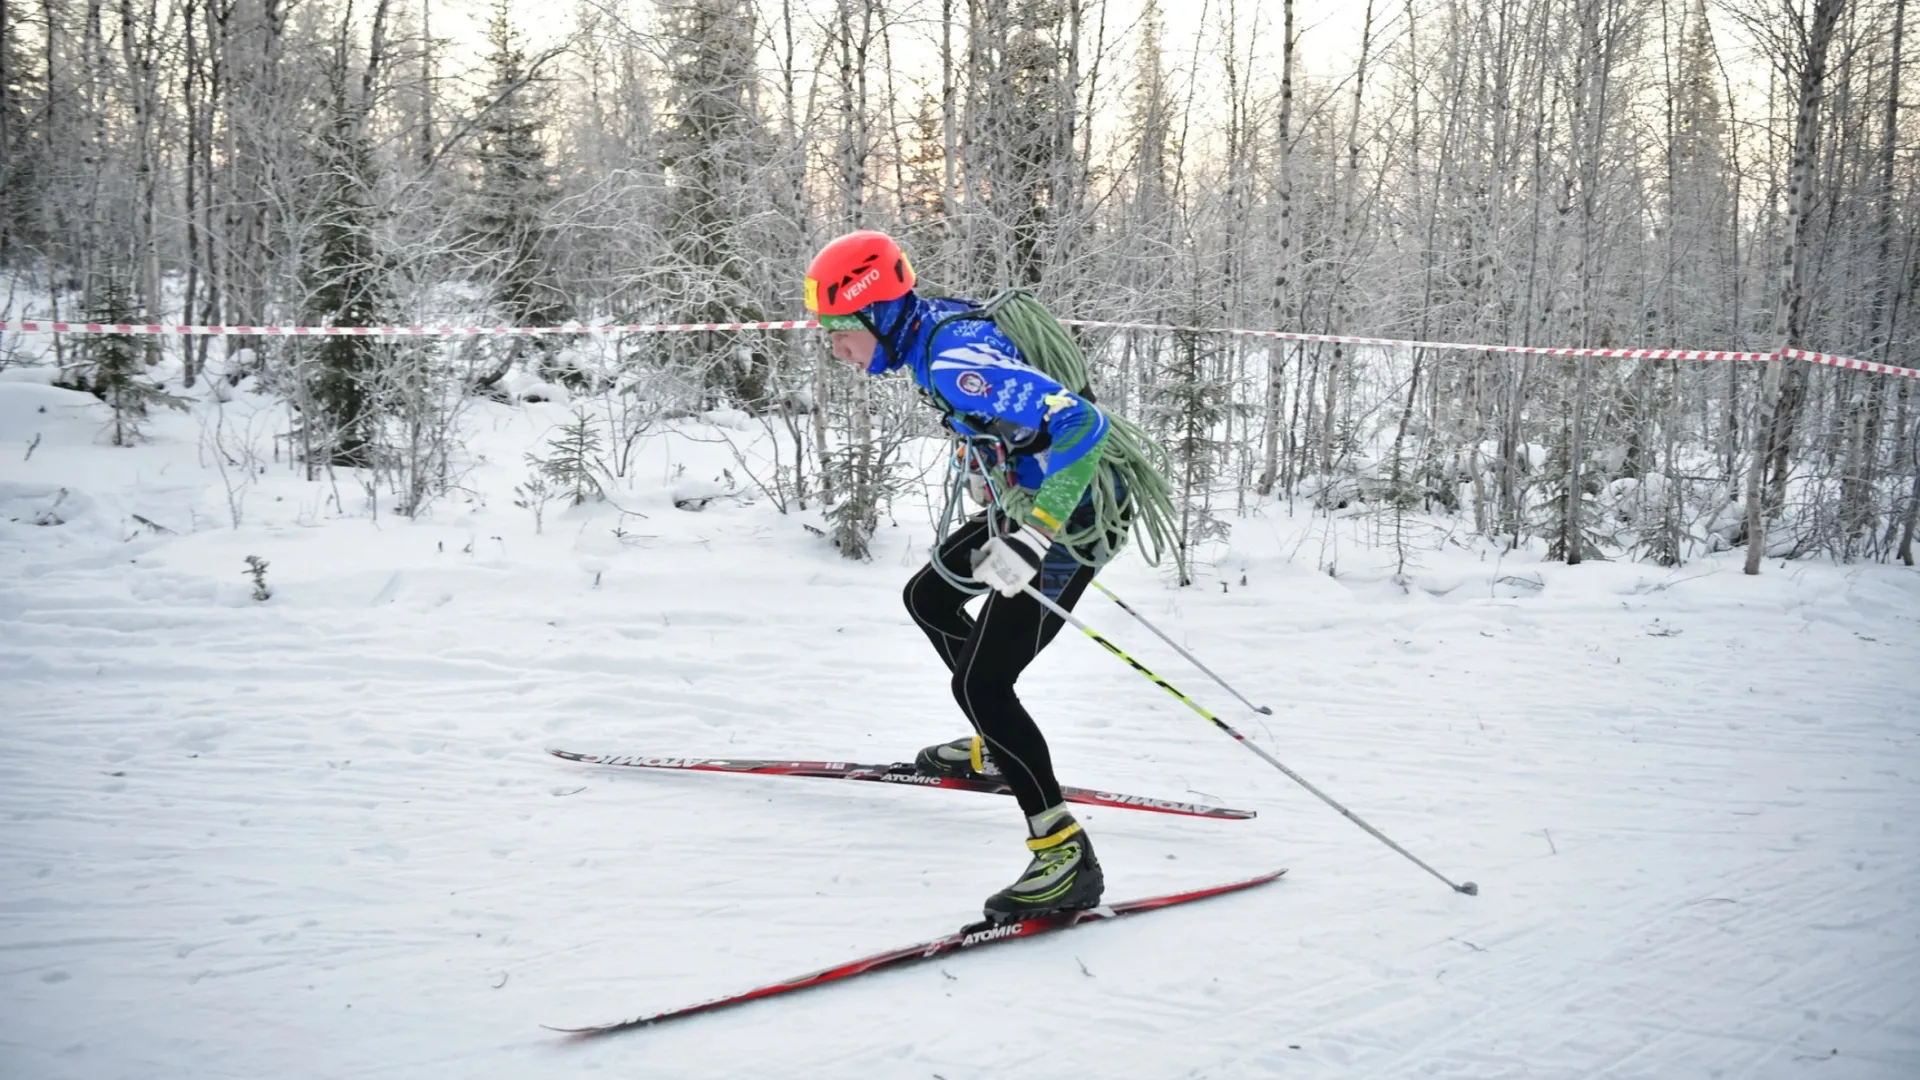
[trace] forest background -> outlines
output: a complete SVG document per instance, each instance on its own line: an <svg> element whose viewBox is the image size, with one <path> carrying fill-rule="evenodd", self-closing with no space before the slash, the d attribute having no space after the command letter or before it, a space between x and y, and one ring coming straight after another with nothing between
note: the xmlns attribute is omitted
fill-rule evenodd
<svg viewBox="0 0 1920 1080"><path fill-rule="evenodd" d="M1642 558L1666 564L1745 543L1752 573L1765 555L1912 560L1920 490L1920 418L1911 377L1813 366L1776 352L1802 348L1916 369L1920 186L1912 111L1902 108L1906 0L1410 0L1325 6L1209 0L1170 19L1156 5L1087 0L670 0L556 10L501 1L482 11L424 0L8 0L0 5L0 320L331 326L752 322L798 318L800 270L823 241L855 227L892 231L938 290L983 299L1011 286L1031 290L1064 318L1163 328L1080 327L1102 402L1144 423L1168 448L1180 501L1179 579L1240 516L1278 498L1368 519L1401 563L1463 531L1559 559ZM209 452L248 475L269 457L310 477L355 477L367 511L420 515L462 482L461 412L475 396L565 397L579 407L519 495L590 499L627 476L636 443L683 417L726 409L759 433L738 456L744 479L783 508L823 508L842 553L859 558L937 429L903 380L869 381L837 367L810 331L421 338L6 334L0 366L44 365L115 407L114 442L135 442L145 410L244 384L288 406L267 455L213 432ZM1656 346L1777 353L1772 361L1589 358L1257 338L1171 326L1534 346Z"/></svg>

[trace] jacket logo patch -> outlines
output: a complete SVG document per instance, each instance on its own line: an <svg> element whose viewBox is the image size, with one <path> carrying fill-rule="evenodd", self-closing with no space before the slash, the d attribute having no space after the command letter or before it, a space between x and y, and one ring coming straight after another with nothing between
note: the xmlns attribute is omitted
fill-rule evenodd
<svg viewBox="0 0 1920 1080"><path fill-rule="evenodd" d="M991 387L987 379L977 372L969 371L961 374L957 380L958 389L965 394L982 397L986 396L990 392Z"/></svg>

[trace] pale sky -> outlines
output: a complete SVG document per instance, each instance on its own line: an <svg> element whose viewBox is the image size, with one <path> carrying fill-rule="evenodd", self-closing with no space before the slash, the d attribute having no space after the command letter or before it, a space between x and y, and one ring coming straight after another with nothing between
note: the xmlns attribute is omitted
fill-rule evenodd
<svg viewBox="0 0 1920 1080"><path fill-rule="evenodd" d="M1238 51L1245 56L1250 33L1258 36L1253 51L1254 82L1270 94L1278 86L1281 0L1162 0L1162 48L1173 94L1183 98L1195 54L1195 35L1205 33L1200 49L1201 85L1194 104L1195 135L1214 128L1224 107L1225 81L1219 76L1218 45L1230 8L1239 26ZM1300 43L1296 64L1303 77L1317 76L1323 84L1339 79L1357 53L1365 4L1340 0L1295 0L1295 20ZM920 82L931 90L937 87L940 0L895 0L897 30L892 38L899 91L911 94L908 82ZM1101 72L1103 107L1099 123L1120 116L1135 54L1132 35L1147 0L1108 0L1106 30L1109 56ZM492 5L490 0L427 0L433 4L433 31L480 56ZM575 23L574 8L551 0L516 0L513 11L531 50L562 39ZM597 9L618 13L644 27L653 25L654 7L645 0L587 0ZM832 0L791 0L796 19L804 19L808 30L831 17ZM1376 35L1398 33L1405 0L1386 0L1393 12L1376 15ZM759 0L763 16L778 16L782 0ZM966 0L954 0L956 21L964 18ZM1089 49L1095 26L1085 28ZM802 63L812 61L803 44ZM1206 79L1221 82L1216 93Z"/></svg>
<svg viewBox="0 0 1920 1080"><path fill-rule="evenodd" d="M1200 50L1202 87L1195 99L1196 119L1206 129L1221 109L1225 86L1218 59L1219 40L1229 7L1239 26L1239 52L1246 54L1248 33L1256 33L1253 79L1265 91L1278 86L1281 0L1161 0L1162 46L1176 95L1183 95L1194 56L1196 34L1206 34ZM1321 90L1344 79L1358 53L1366 0L1296 0L1297 67L1303 80L1318 84ZM893 37L897 79L937 84L940 0L894 0L898 30ZM1102 75L1108 117L1122 106L1126 72L1135 57L1130 38L1147 0L1107 0L1107 35L1111 57ZM1734 79L1745 117L1755 119L1764 108L1767 70L1750 59L1750 50L1729 19L1713 18L1716 39ZM476 59L483 49L491 0L425 0L433 5L434 33L471 49ZM514 14L532 49L560 39L574 26L574 10L567 0L515 0ZM1405 32L1406 0L1377 0L1374 15L1375 52ZM652 26L655 10L649 0L584 0L596 9L620 13L642 26ZM832 16L833 0L790 0L797 19L804 20L807 30ZM764 17L777 17L783 0L758 0ZM967 0L953 0L956 19L963 19ZM1312 90L1295 107L1311 107Z"/></svg>
<svg viewBox="0 0 1920 1080"><path fill-rule="evenodd" d="M1281 0L1162 0L1163 44L1169 64L1184 68L1192 55L1194 36L1204 24L1217 30L1230 3L1243 28L1260 21L1259 33L1265 45L1258 52L1277 72ZM1302 40L1298 64L1322 76L1347 65L1358 48L1364 3L1353 0L1295 0L1296 31ZM490 0L432 0L435 33L470 47L476 55L483 49L485 29L492 7ZM518 0L513 9L521 29L535 46L562 37L574 23L571 11L552 0ZM903 0L895 6L900 18L930 46L937 41L939 0ZM1135 25L1144 6L1143 0L1109 0L1108 31L1110 40ZM593 0L593 7L622 12L643 23L651 19L651 5L644 0ZM824 19L831 10L831 0L792 0L796 14L815 8ZM764 13L777 16L780 0L760 0ZM955 0L956 18L963 18L965 0ZM1391 3L1395 17L1405 8L1402 3ZM909 42L897 42L896 49L907 53Z"/></svg>

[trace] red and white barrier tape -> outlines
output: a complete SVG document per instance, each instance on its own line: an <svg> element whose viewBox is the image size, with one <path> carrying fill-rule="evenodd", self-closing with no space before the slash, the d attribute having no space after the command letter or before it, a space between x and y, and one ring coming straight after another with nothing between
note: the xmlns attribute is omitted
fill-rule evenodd
<svg viewBox="0 0 1920 1080"><path fill-rule="evenodd" d="M413 326L348 327L336 326L241 326L42 322L36 321L0 322L0 332L190 336L511 336L567 334L612 334L669 332L806 329L818 325L812 319L763 322L595 325L580 324L549 327Z"/></svg>
<svg viewBox="0 0 1920 1080"><path fill-rule="evenodd" d="M1095 327L1232 335L1320 343L1337 343L1453 351L1475 351L1543 355L1646 359L1766 361L1774 355L1768 352L1713 351L1670 349L1628 349L1494 345L1257 330L1195 327L1160 324L1111 323L1080 320L1061 320L1065 324Z"/></svg>
<svg viewBox="0 0 1920 1080"><path fill-rule="evenodd" d="M1920 369L1913 369L1802 350L1788 349L1781 352L1786 357L1827 366L1914 378L1920 378Z"/></svg>
<svg viewBox="0 0 1920 1080"><path fill-rule="evenodd" d="M1803 350L1789 349L1772 352L1669 349L1638 349L1496 345L1301 333L1280 331L1197 327L1166 324L1120 323L1063 319L1064 324L1091 327L1231 335L1319 343L1338 343L1448 351L1626 359L1650 359L1765 362L1780 356L1822 365L1920 379L1920 370Z"/></svg>
<svg viewBox="0 0 1920 1080"><path fill-rule="evenodd" d="M808 329L818 326L812 319L750 322L649 324L581 324L547 327L415 326L348 327L334 326L243 326L77 323L32 321L0 322L0 332L68 334L118 334L172 336L244 336L299 337L366 336L386 337L517 336L569 334L611 334ZM1765 362L1778 355L1820 365L1920 379L1920 370L1795 349L1767 352L1671 349L1631 349L1495 345L1301 333L1278 331L1063 319L1067 325L1097 328L1234 335L1267 339L1450 351L1625 359Z"/></svg>

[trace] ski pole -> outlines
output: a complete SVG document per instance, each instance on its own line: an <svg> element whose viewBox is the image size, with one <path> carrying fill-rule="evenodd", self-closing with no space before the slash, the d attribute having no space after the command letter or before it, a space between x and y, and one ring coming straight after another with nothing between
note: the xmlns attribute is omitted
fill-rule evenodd
<svg viewBox="0 0 1920 1080"><path fill-rule="evenodd" d="M1182 702L1195 712L1310 792L1359 827L1457 892L1472 896L1478 896L1478 885L1472 881L1456 884L1309 782L1228 724L1197 703L1028 583L1021 589L1050 611L1078 629L1108 651Z"/></svg>
<svg viewBox="0 0 1920 1080"><path fill-rule="evenodd" d="M1254 704L1236 690L1222 678L1159 629L1097 580L1091 583L1113 602L1144 625L1157 636L1173 648L1197 668L1210 677L1225 690L1255 712L1270 716L1274 713L1268 706Z"/></svg>

